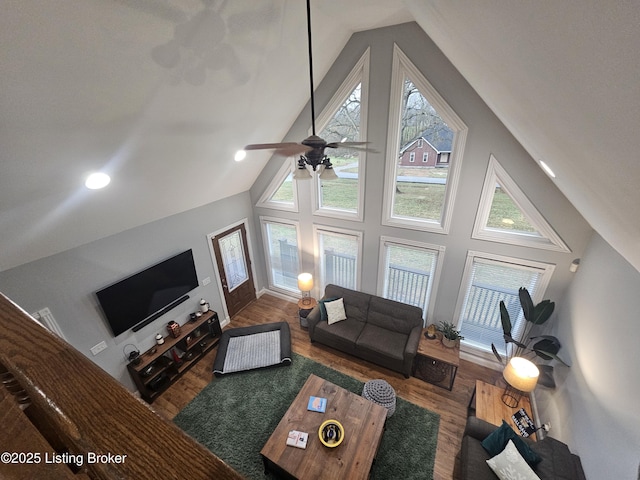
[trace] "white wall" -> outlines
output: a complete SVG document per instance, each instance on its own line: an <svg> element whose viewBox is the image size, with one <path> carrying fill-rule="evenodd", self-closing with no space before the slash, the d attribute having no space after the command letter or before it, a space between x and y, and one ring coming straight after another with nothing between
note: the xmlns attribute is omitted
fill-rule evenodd
<svg viewBox="0 0 640 480"><path fill-rule="evenodd" d="M189 313L196 310L197 303L201 297L208 299L213 310L222 313L222 303L206 236L246 217L252 226L252 209L247 192L157 221L36 261L0 273L0 290L29 313L48 307L70 343L77 349L131 390L135 388L126 368L126 362L123 350L130 343L143 351L153 346L156 333L161 332L166 336L166 325L171 319L184 324ZM200 286L189 294L190 299L136 332L128 331L115 338L102 314L94 295L95 291L151 265L190 248L192 249ZM103 340L108 347L94 357L90 348ZM202 286L202 280L211 277L210 285ZM255 233L250 229L251 241L255 245ZM261 265L256 265L259 272Z"/></svg>
<svg viewBox="0 0 640 480"><path fill-rule="evenodd" d="M572 368L556 367L558 387L553 391L538 388L536 394L541 419L552 423L551 435L569 444L573 452L580 455L589 480L610 479L632 480L637 478L640 459L640 414L638 408L640 396L640 348L640 336L638 302L640 294L640 273L598 235L594 234L582 259L580 267L566 297L560 302L557 320L557 333L563 344L564 357L571 358Z"/></svg>

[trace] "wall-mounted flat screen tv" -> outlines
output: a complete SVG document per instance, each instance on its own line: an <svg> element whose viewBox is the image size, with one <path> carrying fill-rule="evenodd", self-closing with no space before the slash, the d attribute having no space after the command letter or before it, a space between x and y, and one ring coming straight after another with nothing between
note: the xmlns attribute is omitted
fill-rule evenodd
<svg viewBox="0 0 640 480"><path fill-rule="evenodd" d="M187 294L198 286L197 277L192 250L187 250L96 292L96 296L113 333L115 337L130 329L137 331L149 323L189 298Z"/></svg>

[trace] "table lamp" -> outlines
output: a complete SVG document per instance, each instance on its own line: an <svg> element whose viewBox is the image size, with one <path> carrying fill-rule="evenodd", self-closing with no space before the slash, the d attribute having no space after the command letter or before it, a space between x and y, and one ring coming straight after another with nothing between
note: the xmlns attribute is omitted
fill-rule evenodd
<svg viewBox="0 0 640 480"><path fill-rule="evenodd" d="M302 304L309 305L312 303L310 297L310 292L313 288L313 276L309 273L302 273L298 275L298 289L302 292L303 296Z"/></svg>
<svg viewBox="0 0 640 480"><path fill-rule="evenodd" d="M507 386L502 396L503 403L509 407L514 408L518 406L522 394L530 392L535 389L539 375L539 370L535 364L525 358L519 357L514 357L508 363L503 372L503 376L507 384Z"/></svg>

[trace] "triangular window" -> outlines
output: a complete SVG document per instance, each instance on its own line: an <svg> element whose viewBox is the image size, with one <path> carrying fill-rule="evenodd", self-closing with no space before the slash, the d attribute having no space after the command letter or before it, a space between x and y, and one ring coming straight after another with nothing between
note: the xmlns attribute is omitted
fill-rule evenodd
<svg viewBox="0 0 640 480"><path fill-rule="evenodd" d="M460 171L467 129L463 122L422 74L396 45L394 49L390 110L388 149L386 156L387 166L383 224L447 234L451 222L453 201Z"/></svg>
<svg viewBox="0 0 640 480"><path fill-rule="evenodd" d="M570 250L522 191L495 158L491 156L481 199L480 206L474 227L473 238L525 246L568 252Z"/></svg>
<svg viewBox="0 0 640 480"><path fill-rule="evenodd" d="M322 180L318 174L315 186L315 214L334 217L362 220L362 208L364 193L364 164L365 152L356 150L338 148L325 151L330 158L337 178L330 180ZM367 84L369 65L369 50L367 50L349 74L327 106L317 118L321 129L318 135L328 142L355 141L364 141L363 134L366 130Z"/></svg>
<svg viewBox="0 0 640 480"><path fill-rule="evenodd" d="M293 179L294 163L292 159L287 159L273 179L255 206L298 212L297 193L297 186Z"/></svg>

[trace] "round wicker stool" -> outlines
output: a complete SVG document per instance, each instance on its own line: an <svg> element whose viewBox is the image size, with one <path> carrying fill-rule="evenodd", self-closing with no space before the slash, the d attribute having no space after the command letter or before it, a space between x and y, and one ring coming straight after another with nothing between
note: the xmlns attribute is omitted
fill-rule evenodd
<svg viewBox="0 0 640 480"><path fill-rule="evenodd" d="M379 379L377 380L371 380L365 383L363 388L362 397L375 403L387 409L387 418L391 417L395 411L396 407L396 393L392 386L384 380Z"/></svg>

